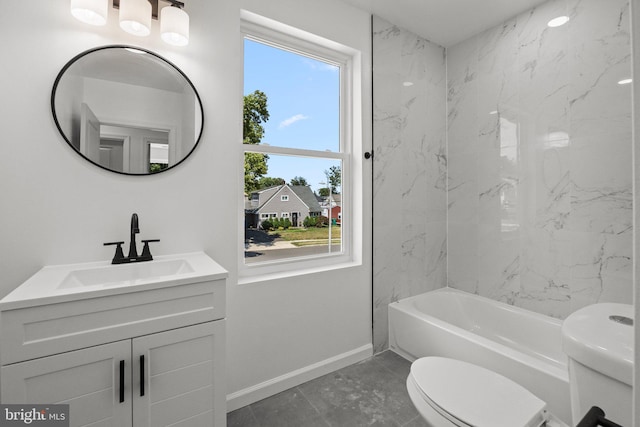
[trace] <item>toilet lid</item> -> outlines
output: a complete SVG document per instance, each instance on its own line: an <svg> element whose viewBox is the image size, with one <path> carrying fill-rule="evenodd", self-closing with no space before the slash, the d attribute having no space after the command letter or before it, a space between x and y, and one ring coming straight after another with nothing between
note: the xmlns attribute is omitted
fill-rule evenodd
<svg viewBox="0 0 640 427"><path fill-rule="evenodd" d="M476 365L457 360L438 357L427 357L416 360L411 367L411 379L430 405L441 414L452 421L457 420L459 425L477 427L530 427L542 425L546 418L545 403L520 385L501 375Z"/></svg>

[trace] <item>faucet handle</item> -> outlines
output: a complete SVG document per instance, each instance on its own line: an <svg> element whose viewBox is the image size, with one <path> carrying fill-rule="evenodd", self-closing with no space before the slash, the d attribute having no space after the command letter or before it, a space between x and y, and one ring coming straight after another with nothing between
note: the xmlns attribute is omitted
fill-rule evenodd
<svg viewBox="0 0 640 427"><path fill-rule="evenodd" d="M160 242L160 239L149 239L145 240L140 241L144 244L142 253L140 257L141 259L146 260L152 260L153 258L150 251L149 247L149 243L156 242Z"/></svg>
<svg viewBox="0 0 640 427"><path fill-rule="evenodd" d="M122 263L125 257L124 256L122 248L122 244L124 244L124 241L120 241L116 242L107 242L103 244L104 246L113 245L117 245L116 250L114 256L112 260L112 264L118 264Z"/></svg>

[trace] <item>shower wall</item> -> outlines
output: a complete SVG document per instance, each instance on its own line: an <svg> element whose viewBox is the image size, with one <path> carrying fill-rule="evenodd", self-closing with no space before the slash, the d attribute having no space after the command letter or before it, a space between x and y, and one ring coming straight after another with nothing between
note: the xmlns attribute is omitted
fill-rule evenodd
<svg viewBox="0 0 640 427"><path fill-rule="evenodd" d="M584 306L598 301L632 303L632 187L631 86L617 83L631 75L628 1L624 0L552 0L447 50L448 120L448 285L456 288L561 318ZM560 15L570 16L570 22L557 28L547 27L548 20Z"/></svg>
<svg viewBox="0 0 640 427"><path fill-rule="evenodd" d="M446 73L444 49L382 20L374 16L373 27L374 175L374 275L373 280L374 352L388 348L387 305L393 301L446 286Z"/></svg>
<svg viewBox="0 0 640 427"><path fill-rule="evenodd" d="M373 17L374 169L374 351L388 347L387 304L446 285L559 318L593 302L632 302L632 179L631 86L617 83L631 75L629 8L627 0L552 0L446 50L377 17ZM571 17L569 23L553 29L546 22L561 14Z"/></svg>

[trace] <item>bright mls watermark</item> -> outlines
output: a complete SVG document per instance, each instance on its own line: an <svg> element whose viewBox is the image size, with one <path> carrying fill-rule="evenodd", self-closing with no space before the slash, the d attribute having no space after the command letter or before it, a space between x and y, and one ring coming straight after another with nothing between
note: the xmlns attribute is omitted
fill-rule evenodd
<svg viewBox="0 0 640 427"><path fill-rule="evenodd" d="M69 427L69 404L41 405L0 404L0 427L8 426L26 426L49 427Z"/></svg>

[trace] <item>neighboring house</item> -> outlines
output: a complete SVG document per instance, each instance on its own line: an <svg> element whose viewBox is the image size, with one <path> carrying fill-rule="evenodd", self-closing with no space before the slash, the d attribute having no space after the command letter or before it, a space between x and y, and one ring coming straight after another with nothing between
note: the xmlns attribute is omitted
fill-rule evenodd
<svg viewBox="0 0 640 427"><path fill-rule="evenodd" d="M341 222L341 194L332 194L330 201L328 197L322 198L320 202L321 212L321 216L329 217L329 205L331 205L331 217L333 221L338 224L342 223Z"/></svg>
<svg viewBox="0 0 640 427"><path fill-rule="evenodd" d="M334 206L331 210L331 215L332 223L334 223L340 225L341 223L341 207L339 206Z"/></svg>
<svg viewBox="0 0 640 427"><path fill-rule="evenodd" d="M262 221L266 219L279 218L288 218L291 222L293 227L301 226L306 217L320 216L321 212L321 208L312 191L308 186L293 186L285 184L253 192L245 202L245 226L249 228L259 228Z"/></svg>

